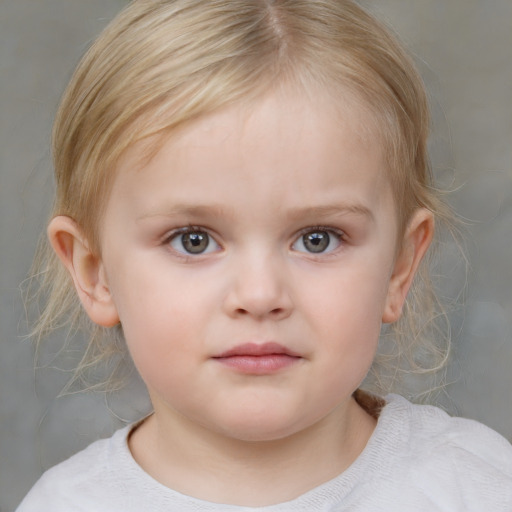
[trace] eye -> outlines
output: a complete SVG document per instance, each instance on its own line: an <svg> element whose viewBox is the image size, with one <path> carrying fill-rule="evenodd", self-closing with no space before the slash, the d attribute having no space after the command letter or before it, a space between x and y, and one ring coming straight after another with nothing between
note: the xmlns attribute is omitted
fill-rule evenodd
<svg viewBox="0 0 512 512"><path fill-rule="evenodd" d="M301 252L314 253L312 254L327 253L332 252L340 246L342 242L342 235L334 231L321 228L315 228L303 233L295 242L292 246L292 249Z"/></svg>
<svg viewBox="0 0 512 512"><path fill-rule="evenodd" d="M190 228L184 228L171 236L169 240L170 246L179 253L194 255L206 254L213 252L219 249L219 245L215 241L206 231L200 229Z"/></svg>

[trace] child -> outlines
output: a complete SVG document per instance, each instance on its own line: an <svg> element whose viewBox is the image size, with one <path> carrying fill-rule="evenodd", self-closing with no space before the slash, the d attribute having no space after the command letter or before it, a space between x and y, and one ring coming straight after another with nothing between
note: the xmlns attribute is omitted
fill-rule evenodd
<svg viewBox="0 0 512 512"><path fill-rule="evenodd" d="M135 0L105 30L81 63L65 95L55 124L54 141L57 199L47 234L62 267L51 259L46 278L52 289L41 327L73 311L72 288L92 323L113 330L120 325L128 350L150 394L154 413L48 471L20 505L18 511L222 511L226 510L309 511L512 511L512 448L505 439L474 421L451 418L435 407L413 405L395 394L380 398L359 389L376 356L382 324L395 324L401 316L405 300L438 223L448 216L430 183L426 149L429 119L423 87L411 63L392 36L349 0ZM429 313L418 305L404 309L405 325L414 325L413 312ZM104 347L94 336L91 347Z"/></svg>

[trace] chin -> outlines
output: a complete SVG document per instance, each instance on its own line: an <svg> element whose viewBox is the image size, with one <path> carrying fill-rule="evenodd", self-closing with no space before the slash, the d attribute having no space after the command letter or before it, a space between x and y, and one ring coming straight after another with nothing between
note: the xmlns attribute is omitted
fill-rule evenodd
<svg viewBox="0 0 512 512"><path fill-rule="evenodd" d="M230 438L245 442L270 442L280 440L294 435L310 426L300 414L296 417L279 414L275 411L267 411L269 410L251 413L247 411L242 414L239 412L234 417L224 421L222 427L218 429L218 432Z"/></svg>

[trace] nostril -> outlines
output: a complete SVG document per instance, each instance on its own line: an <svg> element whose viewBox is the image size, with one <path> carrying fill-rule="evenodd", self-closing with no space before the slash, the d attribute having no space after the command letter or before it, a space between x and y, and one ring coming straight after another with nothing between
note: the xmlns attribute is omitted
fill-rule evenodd
<svg viewBox="0 0 512 512"><path fill-rule="evenodd" d="M242 318L252 317L260 319L265 317L276 321L288 316L293 308L291 298L286 290L277 285L275 280L267 282L262 280L256 281L254 276L250 280L246 275L243 280L241 277L228 291L223 303L223 309L231 316Z"/></svg>
<svg viewBox="0 0 512 512"><path fill-rule="evenodd" d="M267 315L274 318L283 316L286 312L285 308L275 308L265 313L261 313L261 315L255 314L257 313L252 313L252 315L261 316L267 316ZM237 308L234 313L238 316L246 316L251 314L247 309L241 308Z"/></svg>

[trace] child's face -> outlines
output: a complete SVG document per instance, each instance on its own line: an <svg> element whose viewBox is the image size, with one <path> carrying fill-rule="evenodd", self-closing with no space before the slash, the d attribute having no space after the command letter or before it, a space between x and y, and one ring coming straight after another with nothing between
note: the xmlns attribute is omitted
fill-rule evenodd
<svg viewBox="0 0 512 512"><path fill-rule="evenodd" d="M358 108L333 109L325 97L312 102L305 97L276 93L244 108L234 107L195 122L170 138L149 164L139 167L144 148L136 145L122 161L104 217L101 234L103 274L136 365L148 387L157 415L175 417L237 439L270 439L282 437L327 420L334 411L342 411L368 371L376 351L381 322L393 297L393 277L396 270L397 220L390 186L379 142L358 137L357 132L368 120Z"/></svg>

